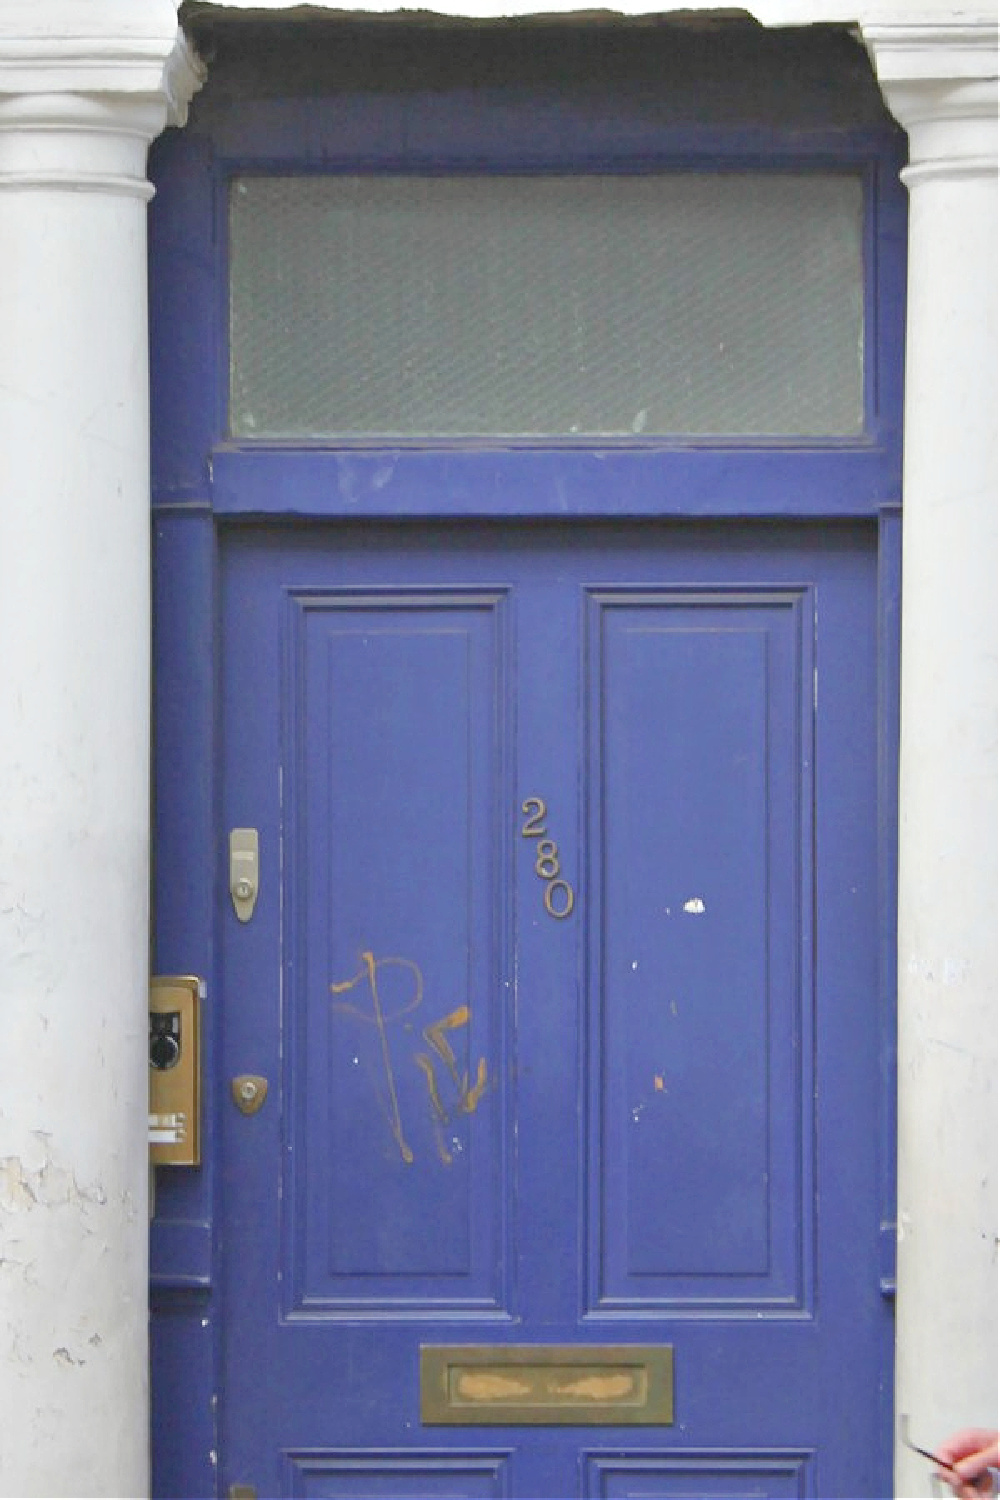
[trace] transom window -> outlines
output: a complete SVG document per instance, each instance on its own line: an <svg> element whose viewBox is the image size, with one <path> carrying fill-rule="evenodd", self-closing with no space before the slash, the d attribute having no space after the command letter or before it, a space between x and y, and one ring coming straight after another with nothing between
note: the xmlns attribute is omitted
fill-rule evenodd
<svg viewBox="0 0 1000 1500"><path fill-rule="evenodd" d="M732 171L598 175L239 175L230 192L230 431L238 439L298 440L450 438L855 437L863 425L863 192L859 175Z"/></svg>

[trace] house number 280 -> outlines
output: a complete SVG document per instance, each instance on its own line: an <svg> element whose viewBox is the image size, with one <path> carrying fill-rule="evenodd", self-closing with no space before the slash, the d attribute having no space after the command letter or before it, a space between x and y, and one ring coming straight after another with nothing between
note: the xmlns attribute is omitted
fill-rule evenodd
<svg viewBox="0 0 1000 1500"><path fill-rule="evenodd" d="M521 810L526 817L521 829L522 837L538 839L534 869L537 876L545 883L544 898L545 909L554 918L563 919L569 916L573 909L574 901L573 887L560 875L559 853L557 844L547 836L547 828L545 824L546 806L541 798L531 797L522 801Z"/></svg>

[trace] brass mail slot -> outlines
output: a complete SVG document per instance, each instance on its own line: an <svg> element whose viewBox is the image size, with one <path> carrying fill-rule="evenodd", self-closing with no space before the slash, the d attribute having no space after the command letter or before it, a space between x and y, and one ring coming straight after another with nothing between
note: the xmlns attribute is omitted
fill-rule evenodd
<svg viewBox="0 0 1000 1500"><path fill-rule="evenodd" d="M427 1425L670 1425L673 1421L673 1347L669 1345L455 1345L420 1347L421 1421Z"/></svg>

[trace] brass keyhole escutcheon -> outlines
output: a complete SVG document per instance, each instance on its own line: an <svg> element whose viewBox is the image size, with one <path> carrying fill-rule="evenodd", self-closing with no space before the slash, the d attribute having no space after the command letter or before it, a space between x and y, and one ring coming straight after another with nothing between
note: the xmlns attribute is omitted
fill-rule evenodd
<svg viewBox="0 0 1000 1500"><path fill-rule="evenodd" d="M231 1079L231 1090L233 1101L242 1114L249 1116L255 1114L263 1106L268 1090L267 1079L259 1075L243 1074Z"/></svg>

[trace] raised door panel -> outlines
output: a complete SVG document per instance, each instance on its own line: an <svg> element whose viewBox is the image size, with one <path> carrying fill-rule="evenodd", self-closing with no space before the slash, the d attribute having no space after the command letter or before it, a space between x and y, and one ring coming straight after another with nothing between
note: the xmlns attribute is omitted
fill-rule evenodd
<svg viewBox="0 0 1000 1500"><path fill-rule="evenodd" d="M283 888L286 908L284 1093L291 1136L285 1158L286 1284L294 1288L291 1315L406 1315L424 1308L501 1309L505 1300L506 1092L500 1060L507 1050L501 894L509 746L505 701L505 595L488 591L291 589L286 598L285 754L281 768L287 842Z"/></svg>
<svg viewBox="0 0 1000 1500"><path fill-rule="evenodd" d="M754 1315L803 1307L813 1233L810 1203L811 985L813 595L811 590L659 590L591 593L588 772L592 937L590 948L592 1118L588 1180L596 1186L588 1278L592 1309L676 1316L714 1309Z"/></svg>

